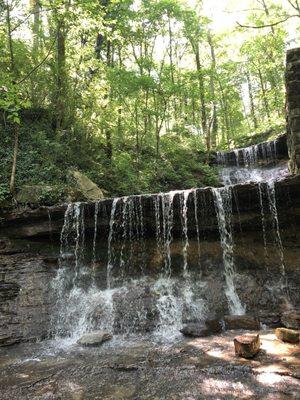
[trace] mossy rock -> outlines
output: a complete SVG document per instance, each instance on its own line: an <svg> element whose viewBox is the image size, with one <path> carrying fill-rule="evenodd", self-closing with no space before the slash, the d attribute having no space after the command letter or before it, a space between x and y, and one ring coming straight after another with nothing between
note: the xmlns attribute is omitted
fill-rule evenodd
<svg viewBox="0 0 300 400"><path fill-rule="evenodd" d="M77 201L94 201L99 200L104 198L103 191L91 180L85 175L77 170L69 170L68 174L68 178L69 182L72 187L73 188L69 191L74 193Z"/></svg>

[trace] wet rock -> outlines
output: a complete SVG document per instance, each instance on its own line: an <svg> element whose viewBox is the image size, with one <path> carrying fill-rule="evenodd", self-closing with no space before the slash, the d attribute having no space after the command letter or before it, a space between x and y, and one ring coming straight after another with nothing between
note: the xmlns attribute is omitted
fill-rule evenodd
<svg viewBox="0 0 300 400"><path fill-rule="evenodd" d="M292 343L299 343L299 339L300 335L298 330L296 330L285 328L278 328L275 330L275 334L277 338L285 342Z"/></svg>
<svg viewBox="0 0 300 400"><path fill-rule="evenodd" d="M210 335L212 333L206 327L206 326L200 323L190 323L186 325L179 331L185 336L192 337L205 337Z"/></svg>
<svg viewBox="0 0 300 400"><path fill-rule="evenodd" d="M129 286L129 291L116 293L113 295L115 319L113 328L115 333L138 332L152 332L157 327L159 320L159 313L157 307L157 294L148 287L143 284L134 286L136 285Z"/></svg>
<svg viewBox="0 0 300 400"><path fill-rule="evenodd" d="M204 337L212 335L218 333L222 331L222 324L219 320L215 319L210 319L212 320L206 320L205 323L189 323L184 326L180 331L183 335L191 337Z"/></svg>
<svg viewBox="0 0 300 400"><path fill-rule="evenodd" d="M11 244L9 239L7 238L0 238L0 252L7 250L10 246Z"/></svg>
<svg viewBox="0 0 300 400"><path fill-rule="evenodd" d="M238 336L234 338L234 340L235 354L240 357L247 358L252 358L259 352L260 348L260 340L259 335L253 335L245 334L247 335Z"/></svg>
<svg viewBox="0 0 300 400"><path fill-rule="evenodd" d="M283 325L287 328L296 329L300 329L300 310L293 310L295 311L291 311L284 313L281 317L281 321Z"/></svg>
<svg viewBox="0 0 300 400"><path fill-rule="evenodd" d="M75 254L71 253L63 253L61 256L62 260L67 261L65 262L70 262L75 260L76 256L75 258Z"/></svg>
<svg viewBox="0 0 300 400"><path fill-rule="evenodd" d="M41 340L48 336L51 332L51 321L52 311L55 303L51 295L51 287L50 283L56 273L56 269L49 267L40 255L24 254L15 254L6 255L0 254L0 270L5 279L0 282L0 347L10 345L22 341Z"/></svg>
<svg viewBox="0 0 300 400"><path fill-rule="evenodd" d="M49 257L44 257L43 259L46 264L55 265L59 264L58 263L58 259L59 261L58 257L54 257L48 256Z"/></svg>
<svg viewBox="0 0 300 400"><path fill-rule="evenodd" d="M261 323L269 328L274 328L281 327L282 325L281 319L279 313L264 313L266 314L261 313L259 318Z"/></svg>
<svg viewBox="0 0 300 400"><path fill-rule="evenodd" d="M3 282L0 281L0 299L3 301L5 301L13 299L18 296L18 294L20 290L20 286L15 283Z"/></svg>
<svg viewBox="0 0 300 400"><path fill-rule="evenodd" d="M218 333L222 332L223 328L223 322L217 319L207 319L205 322L205 324L209 330L213 333Z"/></svg>
<svg viewBox="0 0 300 400"><path fill-rule="evenodd" d="M242 329L247 330L259 330L260 328L260 322L258 317L255 317L247 315L229 315L224 317L225 327L226 330Z"/></svg>
<svg viewBox="0 0 300 400"><path fill-rule="evenodd" d="M107 341L111 339L112 339L112 335L109 333L105 331L96 331L98 332L94 332L88 333L82 336L77 342L79 344L83 346L98 346Z"/></svg>

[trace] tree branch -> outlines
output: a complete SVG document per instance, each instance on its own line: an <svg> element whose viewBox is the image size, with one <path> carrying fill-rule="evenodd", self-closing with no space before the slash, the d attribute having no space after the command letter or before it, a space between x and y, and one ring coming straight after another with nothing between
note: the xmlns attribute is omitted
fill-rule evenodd
<svg viewBox="0 0 300 400"><path fill-rule="evenodd" d="M300 15L295 14L297 15L293 15L287 16L287 17L283 19L270 24L258 25L254 26L248 25L243 25L238 22L238 21L236 22L239 27L243 28L260 29L264 28L271 27L278 25L285 22L291 18L298 17L299 19Z"/></svg>
<svg viewBox="0 0 300 400"><path fill-rule="evenodd" d="M16 84L20 84L22 83L33 73L47 60L55 44L57 38L55 36L55 38L52 43L46 55L41 61L40 63L39 63L26 75L20 81L16 82Z"/></svg>

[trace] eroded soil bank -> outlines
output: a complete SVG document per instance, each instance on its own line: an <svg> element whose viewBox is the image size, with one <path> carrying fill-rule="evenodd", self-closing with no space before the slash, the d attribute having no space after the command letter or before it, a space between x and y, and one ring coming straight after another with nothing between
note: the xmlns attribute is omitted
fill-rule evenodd
<svg viewBox="0 0 300 400"><path fill-rule="evenodd" d="M67 345L62 342L44 342L36 344L22 344L0 349L0 400L7 400L70 400L125 400L129 399L142 400L175 400L187 399L191 400L212 399L300 399L300 346L283 343L276 339L272 330L260 331L262 344L260 353L252 360L237 358L234 353L233 340L242 331L230 331L217 336L189 340L178 337L170 343L162 342L152 337L118 338L104 344L99 348L81 348L77 345Z"/></svg>

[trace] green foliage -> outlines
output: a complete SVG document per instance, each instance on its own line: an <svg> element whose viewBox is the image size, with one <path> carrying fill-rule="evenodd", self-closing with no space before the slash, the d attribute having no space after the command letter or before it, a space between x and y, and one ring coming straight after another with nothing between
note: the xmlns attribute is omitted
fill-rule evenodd
<svg viewBox="0 0 300 400"><path fill-rule="evenodd" d="M208 165L207 151L244 145L260 140L262 131L280 132L283 124L284 87L283 83L284 53L287 40L287 28L281 25L268 30L234 30L221 34L210 31L210 20L205 16L200 1L195 8L190 8L181 0L145 0L138 2L131 0L100 1L96 0L62 1L30 1L31 6L41 12L33 12L27 20L26 2L11 0L0 7L0 19L6 22L0 26L0 156L2 161L0 199L8 195L7 189L11 171L16 129L19 125L19 147L17 157L16 186L29 185L51 185L58 189L52 200L46 192L42 202L50 202L61 197L66 185L66 170L77 167L111 195L164 191L206 185L218 185L216 171ZM269 1L267 11L254 9L247 14L247 23L259 25L276 20L287 12L284 7ZM9 22L14 31L10 35Z"/></svg>

